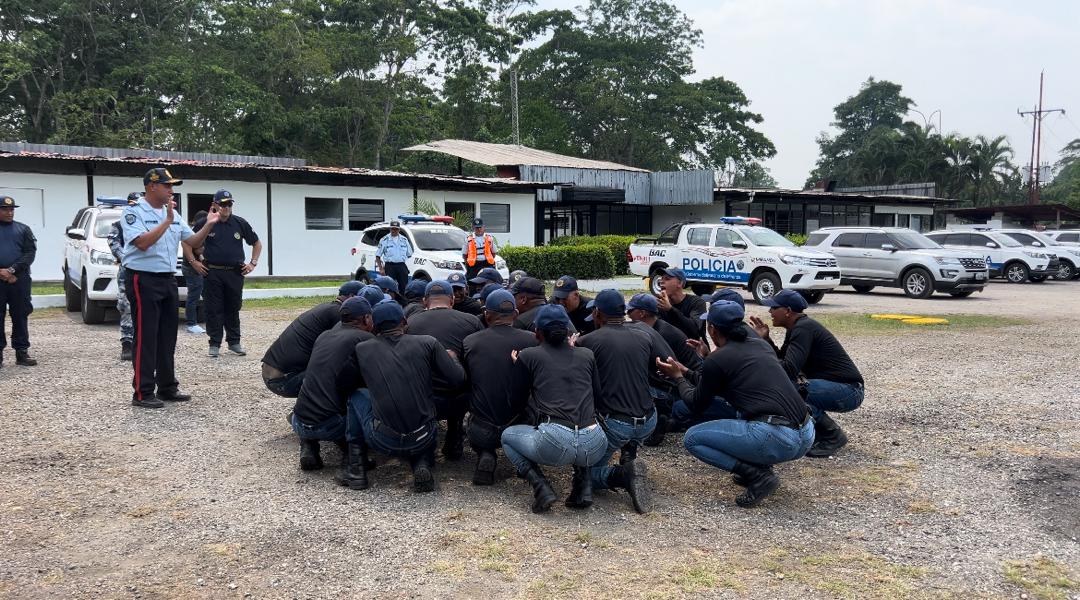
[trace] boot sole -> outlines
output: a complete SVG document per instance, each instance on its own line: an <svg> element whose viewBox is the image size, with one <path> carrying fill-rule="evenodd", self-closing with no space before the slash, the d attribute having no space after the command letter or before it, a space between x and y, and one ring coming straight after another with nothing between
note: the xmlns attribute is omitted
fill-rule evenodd
<svg viewBox="0 0 1080 600"><path fill-rule="evenodd" d="M636 512L640 514L647 514L651 509L651 496L648 485L647 478L647 465L643 462L635 459L632 463L633 465L633 476L627 482L627 490L631 498L633 506Z"/></svg>
<svg viewBox="0 0 1080 600"><path fill-rule="evenodd" d="M149 409L158 409L164 407L164 403L162 402L132 401L132 405L137 407Z"/></svg>
<svg viewBox="0 0 1080 600"><path fill-rule="evenodd" d="M813 447L807 452L806 456L814 458L827 458L833 456L840 450L847 445L848 441L845 436L840 442L839 444L830 444L829 446L817 447L818 448Z"/></svg>
<svg viewBox="0 0 1080 600"><path fill-rule="evenodd" d="M419 493L426 493L434 490L434 478L429 468L424 467L418 469L414 472L413 491Z"/></svg>
<svg viewBox="0 0 1080 600"><path fill-rule="evenodd" d="M736 497L736 504L743 508L750 508L756 506L761 503L764 499L773 494L780 484L780 479L774 474L767 476L767 482L762 488L754 490L754 496L752 500L747 495L750 489Z"/></svg>

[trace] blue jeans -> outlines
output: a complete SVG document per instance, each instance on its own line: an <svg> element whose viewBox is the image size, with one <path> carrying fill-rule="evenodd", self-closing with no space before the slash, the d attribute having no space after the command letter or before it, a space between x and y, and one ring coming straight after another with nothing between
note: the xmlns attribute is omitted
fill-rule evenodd
<svg viewBox="0 0 1080 600"><path fill-rule="evenodd" d="M817 420L825 412L849 412L858 408L864 399L864 388L862 384L839 383L820 379L809 379L808 384L808 394L806 402L810 408L812 416Z"/></svg>
<svg viewBox="0 0 1080 600"><path fill-rule="evenodd" d="M345 437L348 442L366 442L368 447L386 455L402 458L409 458L431 452L436 444L437 422L433 419L414 432L407 432L403 435L393 431L375 419L370 394L367 388L361 388L351 395L348 402L348 411Z"/></svg>
<svg viewBox="0 0 1080 600"><path fill-rule="evenodd" d="M770 465L802 458L814 443L814 423L811 419L799 430L777 425L739 419L725 419L703 423L690 428L684 436L684 445L689 453L705 463L727 471L732 471L736 462L740 461L760 465Z"/></svg>
<svg viewBox="0 0 1080 600"><path fill-rule="evenodd" d="M732 407L721 397L717 396L709 406L699 415L694 414L687 403L682 400L678 400L673 404L671 413L672 419L676 426L687 427L714 420L729 419L737 418L737 411Z"/></svg>
<svg viewBox="0 0 1080 600"><path fill-rule="evenodd" d="M652 410L648 418L636 425L619 420L610 418L604 420L605 431L607 442L607 450L602 459L590 471L594 489L607 489L607 479L615 467L607 465L615 453L632 441L640 445L651 435L656 426L657 416L656 410Z"/></svg>
<svg viewBox="0 0 1080 600"><path fill-rule="evenodd" d="M305 423L294 414L291 417L292 428L302 440L337 441L345 438L346 432L346 418L340 415L336 415L319 424L313 425Z"/></svg>
<svg viewBox="0 0 1080 600"><path fill-rule="evenodd" d="M268 390L280 396L290 398L297 398L301 387L305 377L306 371L299 371L301 372L288 373L280 377L269 379L263 379Z"/></svg>
<svg viewBox="0 0 1080 600"><path fill-rule="evenodd" d="M192 267L182 264L181 269L185 279L185 285L187 292L185 304L185 314L186 324L189 326L197 325L197 306L202 293L204 282L204 278Z"/></svg>
<svg viewBox="0 0 1080 600"><path fill-rule="evenodd" d="M507 457L515 466L520 475L537 465L561 466L570 465L589 467L597 463L602 457L607 445L607 438L598 424L582 429L572 429L556 423L542 423L535 427L528 425L513 425L504 430L501 439L504 451Z"/></svg>

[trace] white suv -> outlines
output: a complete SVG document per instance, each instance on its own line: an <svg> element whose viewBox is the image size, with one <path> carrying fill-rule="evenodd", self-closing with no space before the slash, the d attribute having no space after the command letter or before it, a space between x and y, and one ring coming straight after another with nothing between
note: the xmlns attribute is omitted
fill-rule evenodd
<svg viewBox="0 0 1080 600"><path fill-rule="evenodd" d="M412 245L413 255L406 263L413 278L428 280L446 279L451 273L467 271L460 251L467 237L466 232L453 225L451 217L430 217L422 215L400 215L397 220L402 224L401 231ZM381 222L364 229L351 254L357 259L353 275L356 280L371 281L378 274L375 268L375 255L380 240L391 231L389 222ZM509 278L509 271L504 260L496 255L496 268L505 280Z"/></svg>
<svg viewBox="0 0 1080 600"><path fill-rule="evenodd" d="M981 253L992 277L1002 277L1011 283L1038 282L1045 281L1047 276L1056 273L1057 265L1053 265L1051 272L1051 257L1041 249L1025 248L1023 244L1000 232L984 230L949 230L928 233L927 237L947 248L963 249Z"/></svg>
<svg viewBox="0 0 1080 600"><path fill-rule="evenodd" d="M908 297L926 299L935 292L947 293L955 297L966 297L977 291L982 291L988 280L987 266L979 253L943 248L932 240L910 229L890 227L828 227L810 233L804 246L829 253L836 257L842 272L841 285L850 285L859 293L867 293L877 286L900 287Z"/></svg>
<svg viewBox="0 0 1080 600"><path fill-rule="evenodd" d="M1052 232L1041 232L1023 229L999 229L1001 233L1034 250L1044 250L1049 254L1056 254L1056 261L1052 256L1049 270L1053 272L1052 277L1057 280L1068 280L1080 277L1080 244L1068 242L1076 237L1062 236L1055 237L1048 234ZM1066 234L1071 232L1053 232ZM1077 232L1072 232L1074 236Z"/></svg>
<svg viewBox="0 0 1080 600"><path fill-rule="evenodd" d="M67 240L64 248L63 281L67 311L81 311L83 323L92 324L103 323L108 308L115 308L118 291L116 280L119 265L112 254L107 239L113 223L119 220L127 203L123 198L98 197L96 205L80 209L66 231ZM178 245L178 257L176 275L181 301L186 299L186 285L179 266L181 254Z"/></svg>

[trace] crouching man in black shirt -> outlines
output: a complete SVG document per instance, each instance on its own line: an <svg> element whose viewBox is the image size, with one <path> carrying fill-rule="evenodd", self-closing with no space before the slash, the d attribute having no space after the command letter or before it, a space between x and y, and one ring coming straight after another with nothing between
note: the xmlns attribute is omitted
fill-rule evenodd
<svg viewBox="0 0 1080 600"><path fill-rule="evenodd" d="M311 352L310 367L306 373L289 421L300 438L300 468L306 471L321 469L323 464L320 454L320 441L329 441L344 444L348 398L355 389L359 371L354 356L355 345L372 337L371 305L364 298L351 297L340 304L340 323L319 335Z"/></svg>
<svg viewBox="0 0 1080 600"><path fill-rule="evenodd" d="M864 381L861 374L837 339L821 324L802 313L809 305L800 293L790 290L784 290L762 303L768 306L773 325L786 329L785 339L781 348L777 349L769 337L769 327L756 317L751 317L751 323L759 335L771 344L789 377L794 380L802 373L807 379L807 401L816 425L816 442L807 455L813 457L827 457L834 454L848 442L847 436L835 421L826 412L849 412L859 407L864 399Z"/></svg>
<svg viewBox="0 0 1080 600"><path fill-rule="evenodd" d="M765 342L750 337L743 320L745 311L735 302L719 301L712 304L707 315L707 332L716 349L705 359L696 388L683 377L694 374L676 361L658 362L662 372L677 380L680 394L693 411L700 411L721 397L736 411L732 418L711 421L692 426L684 436L684 445L691 454L707 463L735 474L735 482L746 487L746 491L736 497L736 503L744 509L756 505L779 486L779 478L772 470L771 465L801 458L814 442L814 427L806 406L794 385L774 358L774 354Z"/></svg>
<svg viewBox="0 0 1080 600"><path fill-rule="evenodd" d="M373 310L373 322L377 336L355 346L355 356L363 382L367 387L356 390L349 399L346 438L349 444L348 467L342 482L354 489L365 489L368 484L366 469L367 448L408 460L413 471L413 488L417 493L434 491L433 465L437 431L436 412L432 383L433 377L440 377L451 386L462 386L465 381L465 373L453 351L445 350L434 337L423 335L405 335L406 324L401 306L395 301L379 303Z"/></svg>

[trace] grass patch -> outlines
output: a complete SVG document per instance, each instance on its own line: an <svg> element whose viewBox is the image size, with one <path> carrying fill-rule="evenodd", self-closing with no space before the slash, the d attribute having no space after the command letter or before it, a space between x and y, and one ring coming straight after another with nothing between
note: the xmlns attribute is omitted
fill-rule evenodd
<svg viewBox="0 0 1080 600"><path fill-rule="evenodd" d="M63 285L59 283L47 282L32 282L31 287L31 295L48 295L63 294L64 292Z"/></svg>
<svg viewBox="0 0 1080 600"><path fill-rule="evenodd" d="M860 335L907 333L916 333L931 330L956 330L989 329L1032 324L1033 321L1029 319L989 315L959 314L920 314L921 317L942 318L947 320L949 324L914 325L895 320L872 319L869 314L816 313L811 316L835 334Z"/></svg>
<svg viewBox="0 0 1080 600"><path fill-rule="evenodd" d="M799 476L818 481L823 489L828 491L828 497L838 501L872 496L884 496L915 487L913 477L918 468L916 463L909 461L882 465L871 465L841 468L837 465L828 465L824 467L809 465L799 465Z"/></svg>
<svg viewBox="0 0 1080 600"><path fill-rule="evenodd" d="M669 575L669 581L679 588L684 594L693 594L716 588L724 588L741 591L745 588L740 580L741 570L734 566L720 561L710 560L705 560L686 566L674 568Z"/></svg>
<svg viewBox="0 0 1080 600"><path fill-rule="evenodd" d="M290 309L305 310L319 304L334 300L337 296L313 296L311 297L290 297L247 299L243 301L243 305L244 309L268 309L281 310Z"/></svg>
<svg viewBox="0 0 1080 600"><path fill-rule="evenodd" d="M347 280L346 278L338 279L325 279L327 278L313 279L275 278L254 278L245 280L244 287L247 289L272 289L295 288L322 287L338 287Z"/></svg>
<svg viewBox="0 0 1080 600"><path fill-rule="evenodd" d="M852 599L912 597L916 595L912 587L914 583L926 577L928 573L924 568L892 563L879 557L864 553L848 554L822 554L803 557L798 562L789 565L788 577L833 596Z"/></svg>
<svg viewBox="0 0 1080 600"><path fill-rule="evenodd" d="M1036 598L1047 600L1067 600L1071 592L1080 590L1080 581L1072 578L1064 566L1049 558L1042 556L1038 556L1030 560L1018 560L1005 563L1004 574L1007 581L1021 588Z"/></svg>

